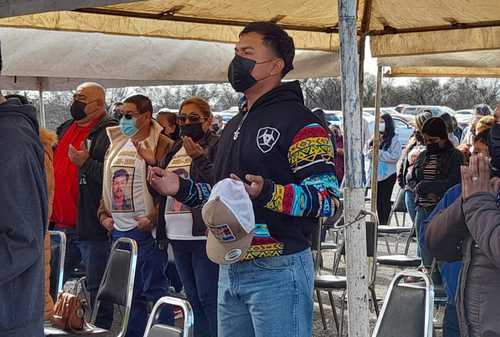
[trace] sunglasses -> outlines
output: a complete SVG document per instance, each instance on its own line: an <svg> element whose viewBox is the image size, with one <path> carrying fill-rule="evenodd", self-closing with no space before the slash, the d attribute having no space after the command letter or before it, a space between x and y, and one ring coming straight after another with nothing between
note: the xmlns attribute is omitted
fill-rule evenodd
<svg viewBox="0 0 500 337"><path fill-rule="evenodd" d="M206 120L206 118L199 116L201 115L191 113L191 114L188 115L184 114L180 114L177 118L178 123L181 125L185 124L186 122L187 121L188 121L193 124L198 123L199 123L204 120Z"/></svg>

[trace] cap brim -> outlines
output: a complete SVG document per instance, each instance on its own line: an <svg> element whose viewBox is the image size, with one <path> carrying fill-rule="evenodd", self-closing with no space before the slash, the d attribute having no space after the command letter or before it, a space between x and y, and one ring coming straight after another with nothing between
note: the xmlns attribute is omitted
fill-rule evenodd
<svg viewBox="0 0 500 337"><path fill-rule="evenodd" d="M235 263L242 260L245 256L252 242L253 236L254 238L253 231L247 234L239 240L232 242L224 243L220 243L212 233L209 229L206 247L207 255L212 262L219 264L230 264Z"/></svg>

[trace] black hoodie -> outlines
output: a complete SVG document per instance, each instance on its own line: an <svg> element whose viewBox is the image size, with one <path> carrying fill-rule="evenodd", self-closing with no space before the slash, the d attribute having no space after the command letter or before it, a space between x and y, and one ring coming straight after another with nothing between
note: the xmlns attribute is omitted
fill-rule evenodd
<svg viewBox="0 0 500 337"><path fill-rule="evenodd" d="M279 243L283 247L280 253L286 255L301 251L311 246L311 232L317 223L317 218L309 217L296 217L273 211L265 207L273 191L272 182L280 185L301 184L304 179L316 175L334 172L334 165L313 165L296 173L292 171L288 156L288 152L297 133L309 125L321 123L319 119L308 109L303 105L303 97L299 82L287 82L260 97L246 114L242 112L236 116L226 125L221 136L216 157L214 163L214 174L216 182L229 177L232 172L244 180L246 174L259 175L267 180L263 191L257 200L253 200L256 224L267 226L271 238L264 238L271 244ZM182 182L177 200L182 200L188 193L189 184Z"/></svg>
<svg viewBox="0 0 500 337"><path fill-rule="evenodd" d="M39 138L35 109L30 105L20 105L12 100L0 105L0 176L2 180L0 184L0 315L0 337L43 337L44 297L44 241L43 237L47 219L47 189L44 168L44 150Z"/></svg>

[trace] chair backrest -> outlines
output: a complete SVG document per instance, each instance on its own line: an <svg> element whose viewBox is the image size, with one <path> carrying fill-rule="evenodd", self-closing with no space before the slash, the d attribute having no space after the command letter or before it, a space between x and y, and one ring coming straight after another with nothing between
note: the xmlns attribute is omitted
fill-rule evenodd
<svg viewBox="0 0 500 337"><path fill-rule="evenodd" d="M122 327L119 336L125 335L128 323L130 313L135 275L137 260L137 254L138 248L135 240L128 238L120 238L113 244L104 274L96 297L95 306L92 315L92 323L96 323L95 322L101 301L114 304L125 307L125 312L123 316ZM120 246L127 246L128 249L120 248Z"/></svg>
<svg viewBox="0 0 500 337"><path fill-rule="evenodd" d="M174 297L167 296L160 298L154 306L149 318L145 331L144 337L193 337L194 331L194 316L192 308L188 301ZM182 329L161 323L157 323L162 307L166 305L172 305L182 308L184 320Z"/></svg>
<svg viewBox="0 0 500 337"><path fill-rule="evenodd" d="M398 192L391 211L394 213L406 213L407 211L405 200L405 190L400 188Z"/></svg>
<svg viewBox="0 0 500 337"><path fill-rule="evenodd" d="M51 258L54 259L58 259L57 267L59 268L54 272L57 276L55 293L56 297L60 293L61 293L63 289L64 269L65 262L66 242L66 236L64 232L58 231L49 231L51 245L51 249L55 247L54 253ZM59 244L53 244L55 241L51 239L57 239Z"/></svg>
<svg viewBox="0 0 500 337"><path fill-rule="evenodd" d="M402 272L396 275L388 289L381 312L378 318L372 337L432 337L433 307L433 287L430 278L424 273L410 271L412 272ZM422 279L424 283L415 284L409 283L405 284L400 282L407 276L411 276Z"/></svg>

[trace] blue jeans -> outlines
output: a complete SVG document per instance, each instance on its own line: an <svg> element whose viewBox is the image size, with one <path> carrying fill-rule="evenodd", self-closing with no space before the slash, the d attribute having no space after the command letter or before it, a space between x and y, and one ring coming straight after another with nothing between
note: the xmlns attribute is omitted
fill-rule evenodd
<svg viewBox="0 0 500 337"><path fill-rule="evenodd" d="M240 262L230 265L221 265L219 276L218 311L219 320L218 331L220 337L308 337L312 335L314 268L310 248L301 252L289 255L257 259L252 261Z"/></svg>
<svg viewBox="0 0 500 337"><path fill-rule="evenodd" d="M168 281L166 276L167 254L158 248L154 239L150 232L145 232L136 228L129 231L121 231L113 230L112 234L113 240L123 237L131 238L137 242L138 248L138 253L133 293L132 304L126 337L143 337L148 317L148 306L155 303L162 297L168 295ZM171 307L165 306L160 315L160 321L170 325L174 322Z"/></svg>
<svg viewBox="0 0 500 337"><path fill-rule="evenodd" d="M194 312L194 337L217 337L217 299L219 266L208 259L206 252L206 240L172 240L171 242L174 253L176 266L185 290L186 294Z"/></svg>
<svg viewBox="0 0 500 337"><path fill-rule="evenodd" d="M110 243L108 240L104 241L79 241L76 229L60 229L56 229L65 233L66 237L66 251L63 282L66 282L71 276L73 271L83 262L87 281L87 289L89 293L92 308L107 264L110 251ZM99 311L96 320L96 326L106 329L110 329L113 319L113 306L109 304L101 303ZM58 259L53 258L51 261L51 270L55 271L58 270ZM56 245L60 245L57 241Z"/></svg>
<svg viewBox="0 0 500 337"><path fill-rule="evenodd" d="M405 193L405 204L411 219L413 223L415 223L416 209L415 199L415 195L413 191L410 191L406 190Z"/></svg>
<svg viewBox="0 0 500 337"><path fill-rule="evenodd" d="M445 313L443 321L443 337L460 337L458 318L455 304L449 302L446 306Z"/></svg>
<svg viewBox="0 0 500 337"><path fill-rule="evenodd" d="M424 208L417 206L415 219L418 249L419 256L422 258L422 263L424 267L430 268L432 264L432 260L433 260L432 256L420 239L420 233L423 223L427 218L432 211L432 208Z"/></svg>

